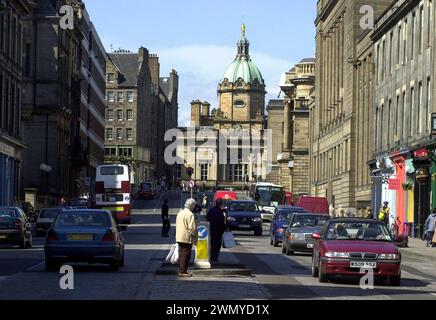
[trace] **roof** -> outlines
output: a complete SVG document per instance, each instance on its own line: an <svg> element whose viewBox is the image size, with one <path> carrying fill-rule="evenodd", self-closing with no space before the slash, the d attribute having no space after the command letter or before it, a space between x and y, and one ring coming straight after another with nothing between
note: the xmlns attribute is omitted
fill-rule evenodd
<svg viewBox="0 0 436 320"><path fill-rule="evenodd" d="M316 63L316 59L314 58L306 58L302 59L299 63L299 64L306 63Z"/></svg>
<svg viewBox="0 0 436 320"><path fill-rule="evenodd" d="M139 54L137 53L110 53L109 56L111 60L119 70L120 74L119 82L119 86L137 86L138 81L139 67L140 69Z"/></svg>
<svg viewBox="0 0 436 320"><path fill-rule="evenodd" d="M235 83L239 78L243 79L247 83L253 83L255 79L260 83L264 85L265 83L261 73L257 66L249 59L243 57L235 59L227 69L223 76L222 80L226 79L230 82Z"/></svg>

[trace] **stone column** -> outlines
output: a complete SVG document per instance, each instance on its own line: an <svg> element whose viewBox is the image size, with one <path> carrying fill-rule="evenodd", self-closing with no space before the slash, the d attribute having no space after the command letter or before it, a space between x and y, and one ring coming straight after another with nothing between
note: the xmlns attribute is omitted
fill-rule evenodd
<svg viewBox="0 0 436 320"><path fill-rule="evenodd" d="M284 109L284 123L283 142L283 151L289 152L289 135L290 121L289 117L290 113L290 100L286 101L285 100Z"/></svg>

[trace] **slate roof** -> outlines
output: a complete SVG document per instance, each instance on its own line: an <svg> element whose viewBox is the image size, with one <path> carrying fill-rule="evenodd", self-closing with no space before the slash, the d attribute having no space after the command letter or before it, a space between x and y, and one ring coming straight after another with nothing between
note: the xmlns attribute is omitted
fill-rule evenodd
<svg viewBox="0 0 436 320"><path fill-rule="evenodd" d="M125 87L137 86L138 81L138 77L140 65L139 60L139 53L110 53L109 56L112 61L119 70L121 74L119 79L119 86L127 86Z"/></svg>

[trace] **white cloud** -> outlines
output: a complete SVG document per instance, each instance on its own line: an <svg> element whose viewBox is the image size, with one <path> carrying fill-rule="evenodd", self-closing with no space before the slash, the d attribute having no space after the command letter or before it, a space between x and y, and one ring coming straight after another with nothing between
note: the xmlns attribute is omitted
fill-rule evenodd
<svg viewBox="0 0 436 320"><path fill-rule="evenodd" d="M226 69L234 59L236 54L236 47L209 45L188 45L180 47L156 49L153 53L157 53L160 59L161 67L161 75L172 69L176 69L180 77L179 100L179 126L189 125L190 121L190 102L195 99L206 100L210 102L213 108L218 107L217 102L217 87ZM276 98L280 92L279 85L281 74L290 69L295 63L295 61L281 59L265 53L260 53L253 51L251 55L252 60L259 68L266 82L268 94L265 99Z"/></svg>

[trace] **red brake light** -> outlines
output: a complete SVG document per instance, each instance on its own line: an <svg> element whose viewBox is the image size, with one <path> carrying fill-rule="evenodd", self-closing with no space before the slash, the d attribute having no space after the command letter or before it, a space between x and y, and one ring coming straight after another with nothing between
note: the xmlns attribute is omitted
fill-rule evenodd
<svg viewBox="0 0 436 320"><path fill-rule="evenodd" d="M106 233L102 239L103 242L115 242L115 235L113 231L109 229Z"/></svg>
<svg viewBox="0 0 436 320"><path fill-rule="evenodd" d="M52 230L51 229L48 233L47 237L47 241L59 241L59 239L55 232Z"/></svg>

